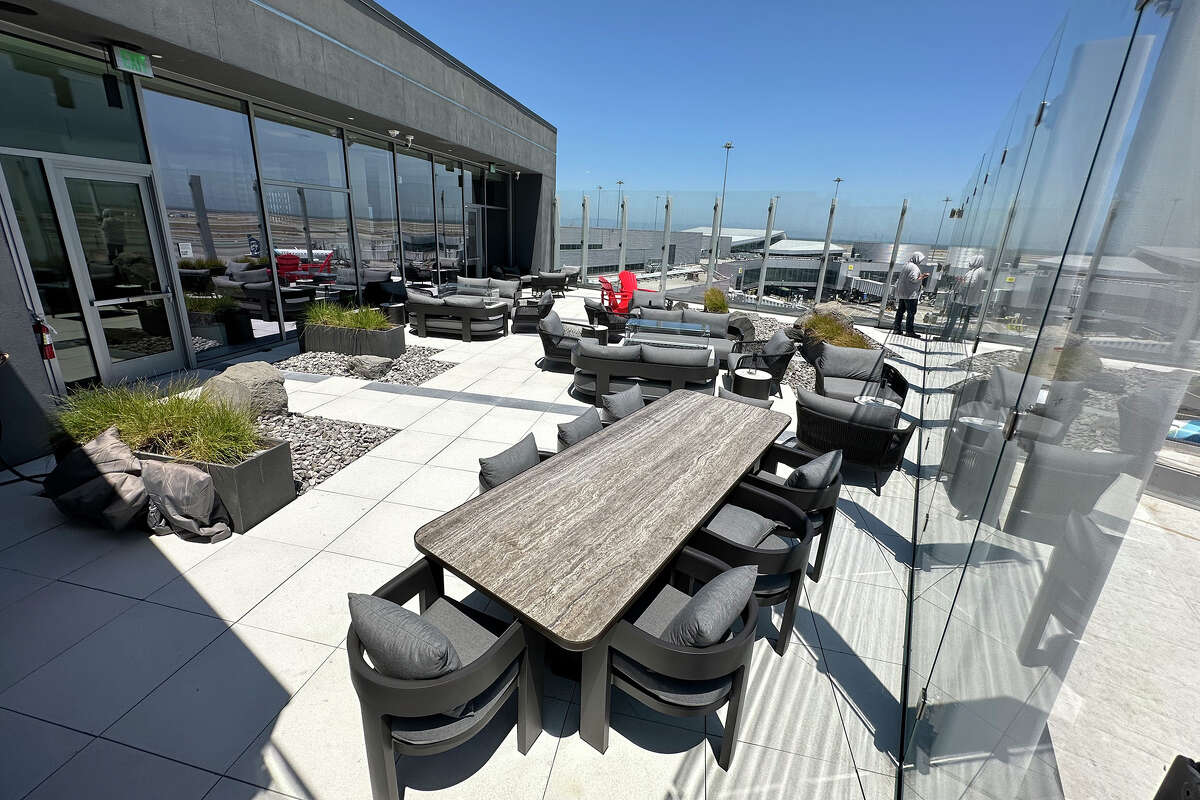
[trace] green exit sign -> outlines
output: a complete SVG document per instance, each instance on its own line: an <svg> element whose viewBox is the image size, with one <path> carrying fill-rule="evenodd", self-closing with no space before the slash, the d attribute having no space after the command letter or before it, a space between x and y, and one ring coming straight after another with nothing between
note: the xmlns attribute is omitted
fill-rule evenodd
<svg viewBox="0 0 1200 800"><path fill-rule="evenodd" d="M150 59L147 55L116 46L112 46L113 61L117 69L146 77L153 77Z"/></svg>

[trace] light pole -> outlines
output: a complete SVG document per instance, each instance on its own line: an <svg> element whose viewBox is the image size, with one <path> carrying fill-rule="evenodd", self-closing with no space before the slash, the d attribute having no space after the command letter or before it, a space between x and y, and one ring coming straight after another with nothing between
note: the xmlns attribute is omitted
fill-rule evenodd
<svg viewBox="0 0 1200 800"><path fill-rule="evenodd" d="M835 192L834 199L837 200L838 192L840 188L840 184L844 179L840 177L836 177L834 180L835 184Z"/></svg>
<svg viewBox="0 0 1200 800"><path fill-rule="evenodd" d="M624 181L619 179L617 182L619 190L618 206L617 207L619 213L621 206L621 202L623 199L623 185Z"/></svg>
<svg viewBox="0 0 1200 800"><path fill-rule="evenodd" d="M599 228L600 224L601 195L603 188L604 187L597 185L597 199L596 210L597 214L596 223L596 227Z"/></svg>
<svg viewBox="0 0 1200 800"><path fill-rule="evenodd" d="M655 195L655 219L653 227L654 230L658 230L657 229L658 204L661 199L661 195Z"/></svg>
<svg viewBox="0 0 1200 800"><path fill-rule="evenodd" d="M731 141L726 141L723 145L725 152L725 162L721 197L720 210L710 246L712 257L711 259L715 270L715 265L719 252L719 242L721 229L723 226L723 214L725 203L725 199L727 180L729 158L730 152L734 145Z"/></svg>

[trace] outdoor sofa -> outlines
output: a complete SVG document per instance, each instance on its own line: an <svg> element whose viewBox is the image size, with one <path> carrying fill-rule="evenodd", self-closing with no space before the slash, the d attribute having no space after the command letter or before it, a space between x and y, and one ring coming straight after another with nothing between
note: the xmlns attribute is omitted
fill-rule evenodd
<svg viewBox="0 0 1200 800"><path fill-rule="evenodd" d="M407 309L411 323L418 336L424 337L430 334L459 335L465 343L481 337L508 336L509 327L509 307L493 298L452 295L444 298L434 297L411 289L408 293Z"/></svg>
<svg viewBox="0 0 1200 800"><path fill-rule="evenodd" d="M570 358L575 369L573 383L574 391L599 406L603 395L639 386L643 396L649 400L658 399L677 389L688 389L713 393L720 365L710 348L685 348L645 345L602 346L583 339L573 348Z"/></svg>
<svg viewBox="0 0 1200 800"><path fill-rule="evenodd" d="M730 313L713 313L690 309L670 310L645 306L635 306L630 315L630 319L638 318L653 321L685 323L707 325L709 330L708 339L667 329L654 329L638 330L637 335L640 340L660 341L666 344L706 344L712 347L716 356L718 365L724 366L737 341L741 338L741 330L729 326Z"/></svg>

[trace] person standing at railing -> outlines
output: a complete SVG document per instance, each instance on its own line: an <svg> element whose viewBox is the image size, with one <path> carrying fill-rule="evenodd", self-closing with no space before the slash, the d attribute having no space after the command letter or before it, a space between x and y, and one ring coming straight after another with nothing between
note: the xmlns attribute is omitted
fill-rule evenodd
<svg viewBox="0 0 1200 800"><path fill-rule="evenodd" d="M961 319L960 335L965 334L973 315L978 311L987 282L987 276L982 255L975 255L970 258L967 272L959 279L954 291L954 296L941 339L950 339L956 325Z"/></svg>
<svg viewBox="0 0 1200 800"><path fill-rule="evenodd" d="M899 272L895 282L893 294L895 299L896 315L892 331L899 335L902 331L902 318L905 324L904 333L909 336L916 337L914 325L918 299L921 293L924 280L929 277L929 273L920 270L926 256L920 252L914 252L909 260Z"/></svg>

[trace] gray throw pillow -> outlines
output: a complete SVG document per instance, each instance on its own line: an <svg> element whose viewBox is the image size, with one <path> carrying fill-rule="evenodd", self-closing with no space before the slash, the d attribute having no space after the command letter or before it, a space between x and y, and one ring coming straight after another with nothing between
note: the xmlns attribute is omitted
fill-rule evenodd
<svg viewBox="0 0 1200 800"><path fill-rule="evenodd" d="M895 429L899 422L900 410L883 405L861 404L850 401L827 397L803 390L796 390L798 405L836 419L870 427Z"/></svg>
<svg viewBox="0 0 1200 800"><path fill-rule="evenodd" d="M825 343L821 355L817 360L816 365L825 376L857 379L865 381L878 379L882 373L883 363L883 351L870 349L835 346Z"/></svg>
<svg viewBox="0 0 1200 800"><path fill-rule="evenodd" d="M638 309L639 318L651 321L679 322L683 321L683 312L671 310L667 310L645 307Z"/></svg>
<svg viewBox="0 0 1200 800"><path fill-rule="evenodd" d="M456 279L459 294L467 294L463 290L468 288L476 290L483 290L485 294L490 287L489 279L483 278L460 277Z"/></svg>
<svg viewBox="0 0 1200 800"><path fill-rule="evenodd" d="M459 294L447 296L445 299L445 305L449 307L476 308L484 308L486 297L466 296Z"/></svg>
<svg viewBox="0 0 1200 800"><path fill-rule="evenodd" d="M409 290L408 295L407 304L417 305L438 306L445 306L444 299L435 297L415 290Z"/></svg>
<svg viewBox="0 0 1200 800"><path fill-rule="evenodd" d="M772 402L769 400L762 400L741 395L727 390L722 387L718 387L718 396L721 398L767 409L772 408Z"/></svg>
<svg viewBox="0 0 1200 800"><path fill-rule="evenodd" d="M270 281L270 271L266 268L262 269L244 270L232 273L232 277L236 280L242 283L258 283Z"/></svg>
<svg viewBox="0 0 1200 800"><path fill-rule="evenodd" d="M553 336L565 336L565 330L561 321L557 313L553 311L549 311L538 323L540 329Z"/></svg>
<svg viewBox="0 0 1200 800"><path fill-rule="evenodd" d="M490 279L490 288L498 292L498 297L509 299L515 299L521 288L521 281L509 281L494 279Z"/></svg>
<svg viewBox="0 0 1200 800"><path fill-rule="evenodd" d="M789 487L803 489L822 489L828 487L840 472L842 464L842 450L835 450L826 453L801 466L794 469L784 483Z"/></svg>
<svg viewBox="0 0 1200 800"><path fill-rule="evenodd" d="M648 363L678 366L705 367L709 362L709 352L707 348L677 347L664 347L645 344L641 344L642 360Z"/></svg>
<svg viewBox="0 0 1200 800"><path fill-rule="evenodd" d="M460 282L457 288L454 296L463 297L485 297L489 296L490 290L485 286L465 285Z"/></svg>
<svg viewBox="0 0 1200 800"><path fill-rule="evenodd" d="M435 678L458 669L462 663L453 645L443 632L420 616L388 600L371 595L349 593L348 598L353 627L376 670L387 677L408 680L421 680Z"/></svg>
<svg viewBox="0 0 1200 800"><path fill-rule="evenodd" d="M763 348L763 353L767 355L781 355L795 352L795 343L789 338L784 329L778 330L768 339Z"/></svg>
<svg viewBox="0 0 1200 800"><path fill-rule="evenodd" d="M687 309L682 312L683 322L688 323L708 325L711 336L725 338L728 330L730 313L714 313Z"/></svg>
<svg viewBox="0 0 1200 800"><path fill-rule="evenodd" d="M543 312L542 317L554 306L554 298L551 292L547 289L539 299L537 303L539 312Z"/></svg>
<svg viewBox="0 0 1200 800"><path fill-rule="evenodd" d="M588 358L604 359L612 361L634 362L642 360L642 351L639 345L626 345L612 346L602 345L590 339L581 339L579 345L580 353Z"/></svg>
<svg viewBox="0 0 1200 800"><path fill-rule="evenodd" d="M353 268L345 267L339 267L336 271L336 283L341 285L350 286L355 286L357 280L358 274Z"/></svg>
<svg viewBox="0 0 1200 800"><path fill-rule="evenodd" d="M365 268L362 272L363 283L376 283L389 280L393 273L393 270L382 268Z"/></svg>
<svg viewBox="0 0 1200 800"><path fill-rule="evenodd" d="M704 585L675 616L665 629L661 638L674 644L687 647L708 647L721 641L749 600L757 577L757 566L747 565L726 571Z"/></svg>
<svg viewBox="0 0 1200 800"><path fill-rule="evenodd" d="M487 491L541 463L534 436L531 432L516 444L492 457L479 459L480 467L479 481L482 489Z"/></svg>
<svg viewBox="0 0 1200 800"><path fill-rule="evenodd" d="M628 389L620 392L603 395L601 401L604 408L614 419L623 419L644 407L645 403L643 399L640 386L635 385Z"/></svg>
<svg viewBox="0 0 1200 800"><path fill-rule="evenodd" d="M557 439L561 450L574 445L591 435L600 431L603 427L597 411L593 406L571 422L557 424L558 432Z"/></svg>

